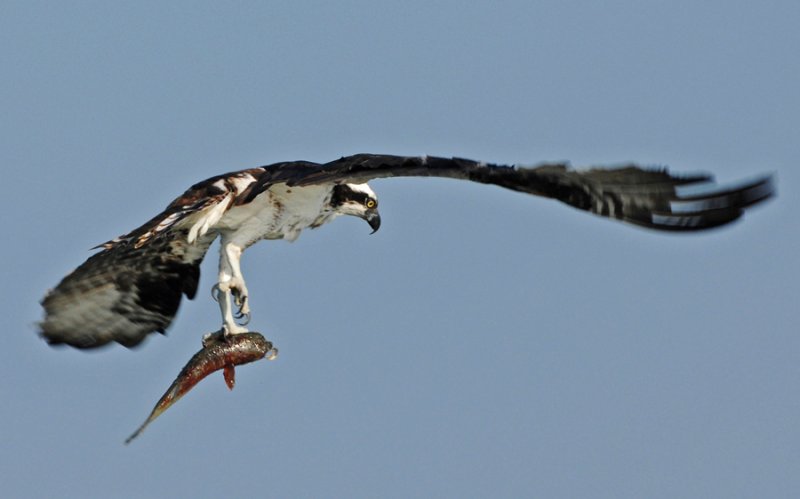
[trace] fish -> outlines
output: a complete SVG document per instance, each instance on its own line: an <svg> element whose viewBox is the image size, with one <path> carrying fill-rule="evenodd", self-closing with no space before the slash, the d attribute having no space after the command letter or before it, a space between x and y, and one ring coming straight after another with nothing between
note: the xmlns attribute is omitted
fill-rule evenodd
<svg viewBox="0 0 800 499"><path fill-rule="evenodd" d="M273 360L277 357L278 351L264 336L257 332L250 332L225 336L221 331L205 335L203 339L203 348L194 355L190 359L167 390L158 401L148 417L137 430L124 441L126 445L141 434L149 424L187 393L204 378L216 371L222 369L224 381L231 391L235 385L235 366L249 363L263 359Z"/></svg>

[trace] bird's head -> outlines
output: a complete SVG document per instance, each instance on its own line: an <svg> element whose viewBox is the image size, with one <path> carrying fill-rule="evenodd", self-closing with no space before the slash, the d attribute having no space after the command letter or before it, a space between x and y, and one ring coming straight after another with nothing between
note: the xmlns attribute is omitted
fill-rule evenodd
<svg viewBox="0 0 800 499"><path fill-rule="evenodd" d="M334 186L330 203L334 212L338 214L356 216L365 220L375 232L380 228L381 220L378 210L378 201L376 195L372 189L366 184L338 184Z"/></svg>

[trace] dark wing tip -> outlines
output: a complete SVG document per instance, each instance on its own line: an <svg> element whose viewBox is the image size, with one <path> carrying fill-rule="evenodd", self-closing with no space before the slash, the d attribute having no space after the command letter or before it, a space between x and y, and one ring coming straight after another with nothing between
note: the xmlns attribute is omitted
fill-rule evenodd
<svg viewBox="0 0 800 499"><path fill-rule="evenodd" d="M770 174L757 177L753 181L748 181L720 190L684 196L678 195L676 202L683 203L699 202L715 204L723 204L727 203L731 205L735 204L742 208L750 206L775 195L775 189L774 176Z"/></svg>
<svg viewBox="0 0 800 499"><path fill-rule="evenodd" d="M677 231L691 231L708 229L723 226L740 218L746 209L769 199L776 195L774 175L764 175L752 180L719 190L714 190L687 195L677 195L669 204L669 211L662 211L652 212L650 224L644 224L660 230Z"/></svg>

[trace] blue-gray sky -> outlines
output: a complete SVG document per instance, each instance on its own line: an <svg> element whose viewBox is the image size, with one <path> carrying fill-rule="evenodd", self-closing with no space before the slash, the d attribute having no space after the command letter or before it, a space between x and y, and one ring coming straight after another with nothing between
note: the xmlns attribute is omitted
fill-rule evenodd
<svg viewBox="0 0 800 499"><path fill-rule="evenodd" d="M0 494L4 497L526 497L793 497L800 488L800 285L798 208L800 3L789 1L251 2L24 2L0 5L0 163L3 169L2 221L4 347L0 351ZM778 173L779 197L728 229L697 236L662 235L606 221L555 203L490 187L442 180L406 179L375 181L385 223L375 236L359 220L341 220L289 243L268 241L250 249L243 260L254 312L252 326L280 346L278 360L241 367L234 392L228 392L219 373L204 381L129 446L122 445L220 317L209 293L216 257L207 259L198 299L185 303L167 337L152 337L137 351L116 347L90 353L50 348L36 336L40 298L99 243L140 225L195 181L223 172L292 159L325 161L356 152L451 155L516 165L567 159L577 166L636 162L687 172L712 171L722 183L764 172Z"/></svg>

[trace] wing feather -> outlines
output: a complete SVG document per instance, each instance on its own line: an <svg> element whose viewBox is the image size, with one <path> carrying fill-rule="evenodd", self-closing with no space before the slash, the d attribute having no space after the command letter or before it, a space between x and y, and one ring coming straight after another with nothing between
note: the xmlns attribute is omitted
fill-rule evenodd
<svg viewBox="0 0 800 499"><path fill-rule="evenodd" d="M189 224L200 223L191 235L192 239L206 232L234 203L235 198L250 188L250 185L256 182L256 176L263 172L263 168L255 168L215 176L194 185L173 201L160 213L136 229L103 244L97 247L111 248L119 243L133 241L137 248L142 246L163 232Z"/></svg>
<svg viewBox="0 0 800 499"><path fill-rule="evenodd" d="M177 312L183 294L192 299L196 294L200 273L199 263L216 235L207 235L190 245L186 240L186 230L177 233L167 231L138 249L133 241L121 242L94 255L62 280L42 301L45 312L45 319L39 324L42 336L51 344L67 344L80 348L93 348L115 341L128 347L137 346L150 332L165 332Z"/></svg>
<svg viewBox="0 0 800 499"><path fill-rule="evenodd" d="M495 185L520 192L556 199L573 207L599 215L652 229L670 231L696 231L724 225L739 218L747 207L769 198L775 193L772 177L768 175L724 189L715 188L712 177L706 174L679 176L670 174L664 169L647 169L633 165L617 168L596 168L585 170L573 170L565 164L544 164L532 167L520 167L491 164L460 158L358 154L317 166L305 165L289 174L284 165L278 177L289 185L305 186L322 183L365 182L371 179L406 176L437 177L459 179ZM699 193L686 197L679 195L680 187L691 186L703 186ZM682 211L682 202L690 201L695 209Z"/></svg>
<svg viewBox="0 0 800 499"><path fill-rule="evenodd" d="M194 185L168 205L164 211L136 229L102 245L103 249L63 279L42 301L46 316L40 324L41 335L52 344L67 344L80 348L93 348L115 341L128 347L136 346L151 332L165 332L176 314L183 294L191 299L195 296L200 276L200 263L217 234L210 231L242 191L247 189L261 169L254 169L217 176Z"/></svg>

